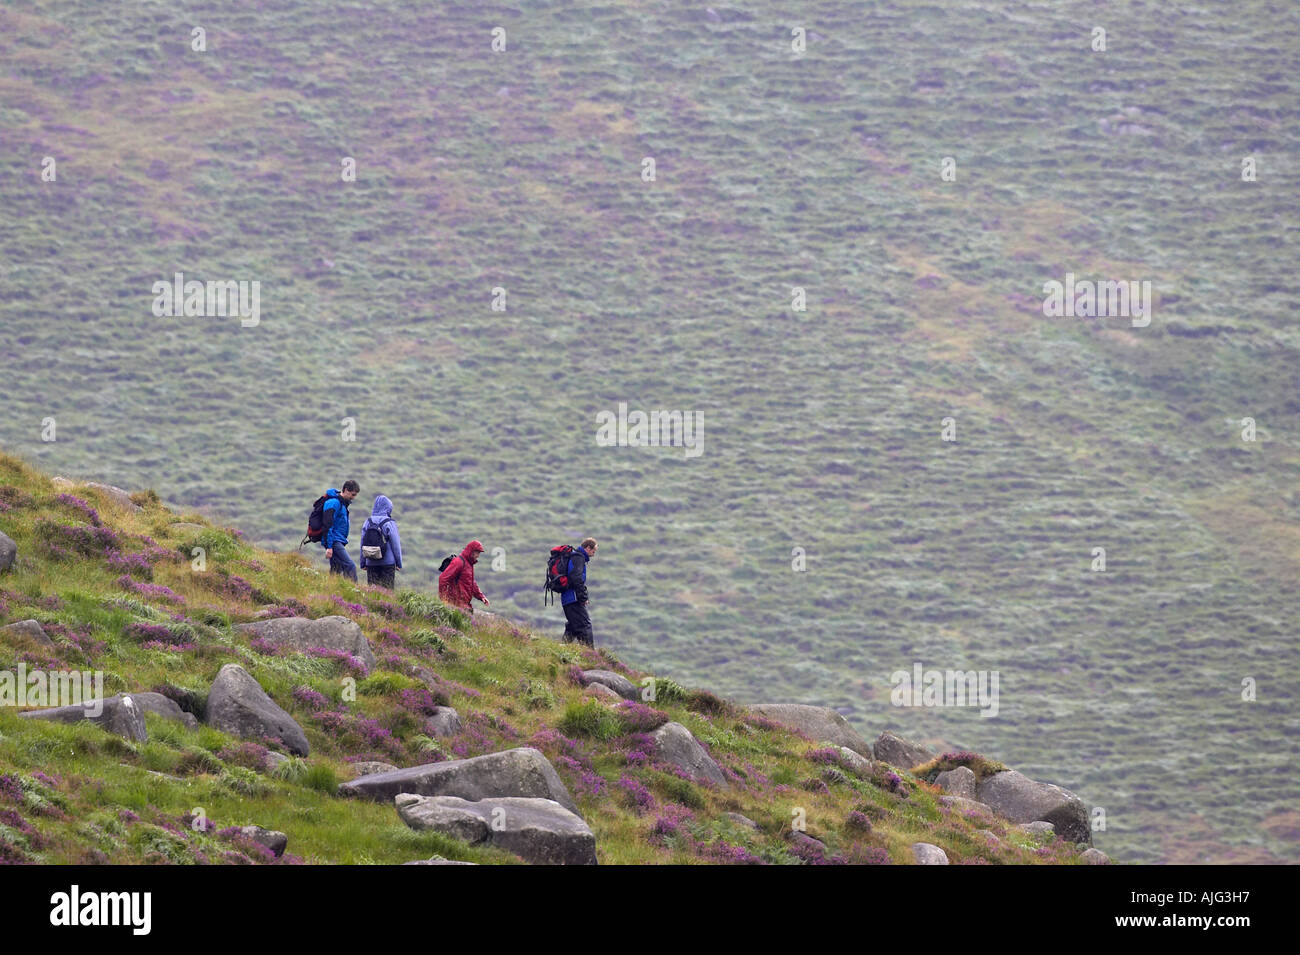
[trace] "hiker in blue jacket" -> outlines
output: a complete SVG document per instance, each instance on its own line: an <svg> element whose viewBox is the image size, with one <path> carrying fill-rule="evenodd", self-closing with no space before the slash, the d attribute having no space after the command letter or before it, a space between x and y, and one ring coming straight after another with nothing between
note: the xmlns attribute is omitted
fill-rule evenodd
<svg viewBox="0 0 1300 955"><path fill-rule="evenodd" d="M569 558L568 575L569 586L561 593L561 603L566 619L566 627L564 635L566 642L575 640L594 647L594 638L591 621L587 607L588 597L586 582L586 569L588 561L595 554L597 547L595 539L590 537L583 540L580 546L572 551Z"/></svg>
<svg viewBox="0 0 1300 955"><path fill-rule="evenodd" d="M352 479L343 484L342 490L330 489L326 492L326 500L323 506L323 526L327 529L320 538L330 564L330 572L347 577L353 581L357 581L357 568L345 549L347 545L350 527L348 507L359 492L359 484Z"/></svg>
<svg viewBox="0 0 1300 955"><path fill-rule="evenodd" d="M392 501L382 494L375 498L372 512L363 525L361 543L361 567L366 570L368 584L391 590L395 589L395 573L402 568L401 542L397 524L392 517Z"/></svg>

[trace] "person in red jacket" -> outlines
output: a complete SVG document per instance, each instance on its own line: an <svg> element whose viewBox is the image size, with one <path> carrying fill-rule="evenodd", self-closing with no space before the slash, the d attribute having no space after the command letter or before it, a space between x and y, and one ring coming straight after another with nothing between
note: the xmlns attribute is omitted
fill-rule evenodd
<svg viewBox="0 0 1300 955"><path fill-rule="evenodd" d="M479 541L473 540L466 546L459 556L453 559L439 577L439 596L446 603L473 614L471 600L477 598L487 607L491 604L475 582L474 567L479 555L484 551L484 547Z"/></svg>

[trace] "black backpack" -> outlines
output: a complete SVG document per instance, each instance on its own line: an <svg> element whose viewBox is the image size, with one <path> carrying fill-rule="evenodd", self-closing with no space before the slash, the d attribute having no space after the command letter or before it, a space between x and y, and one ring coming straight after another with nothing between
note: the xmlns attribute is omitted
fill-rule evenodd
<svg viewBox="0 0 1300 955"><path fill-rule="evenodd" d="M445 558L441 563L439 567L439 573L442 574L450 564L458 555L453 554Z"/></svg>
<svg viewBox="0 0 1300 955"><path fill-rule="evenodd" d="M571 558L576 549L571 545L559 545L551 549L549 553L544 586L544 607L548 597L553 603L555 593L561 593L569 588L570 584L568 575Z"/></svg>
<svg viewBox="0 0 1300 955"><path fill-rule="evenodd" d="M388 554L389 533L379 530L391 522L392 518L385 518L378 527L370 525L363 534L361 544L364 553L364 547L380 547L380 553L378 558L367 557L368 560L385 560Z"/></svg>
<svg viewBox="0 0 1300 955"><path fill-rule="evenodd" d="M309 543L319 542L326 529L324 525L323 507L327 499L327 496L321 496L313 504L309 516L307 532L300 544L299 549Z"/></svg>

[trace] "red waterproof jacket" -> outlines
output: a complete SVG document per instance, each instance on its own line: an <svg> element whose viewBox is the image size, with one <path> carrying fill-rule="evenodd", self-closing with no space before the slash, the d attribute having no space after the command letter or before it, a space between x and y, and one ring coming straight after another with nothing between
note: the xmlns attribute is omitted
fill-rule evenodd
<svg viewBox="0 0 1300 955"><path fill-rule="evenodd" d="M483 545L477 541L472 541L464 549L459 557L453 559L439 577L439 596L445 603L473 612L470 603L472 599L485 600L484 595L475 582L474 569L478 556L484 549Z"/></svg>

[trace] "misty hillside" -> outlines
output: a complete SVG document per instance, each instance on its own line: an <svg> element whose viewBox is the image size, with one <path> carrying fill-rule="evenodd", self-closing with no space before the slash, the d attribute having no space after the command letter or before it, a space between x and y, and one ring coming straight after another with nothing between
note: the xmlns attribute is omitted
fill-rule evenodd
<svg viewBox="0 0 1300 955"><path fill-rule="evenodd" d="M1296 328L1299 11L1293 4L997 3L605 4L108 4L12 2L0 9L0 356L5 372L0 445L51 473L145 488L281 552L297 546L312 499L350 477L361 482L352 542L376 492L392 497L408 559L401 583L429 588L440 559L477 537L505 566L479 575L495 611L558 633L563 621L540 600L545 549L590 534L602 542L589 574L596 639L613 652L736 699L833 705L864 733L886 726L942 749L973 749L1064 786L1106 810L1108 848L1129 862L1279 861L1297 859L1297 628L1300 623L1300 341ZM891 706L890 673L924 666L1000 672L1000 712ZM1045 317L1043 284L1067 278L1151 282L1152 319ZM155 316L153 284L179 273L201 281L260 281L260 319ZM598 446L598 416L620 407L697 412L702 450ZM793 27L806 30L806 52L792 52ZM1242 702L1242 680L1257 681L1257 701Z"/></svg>

